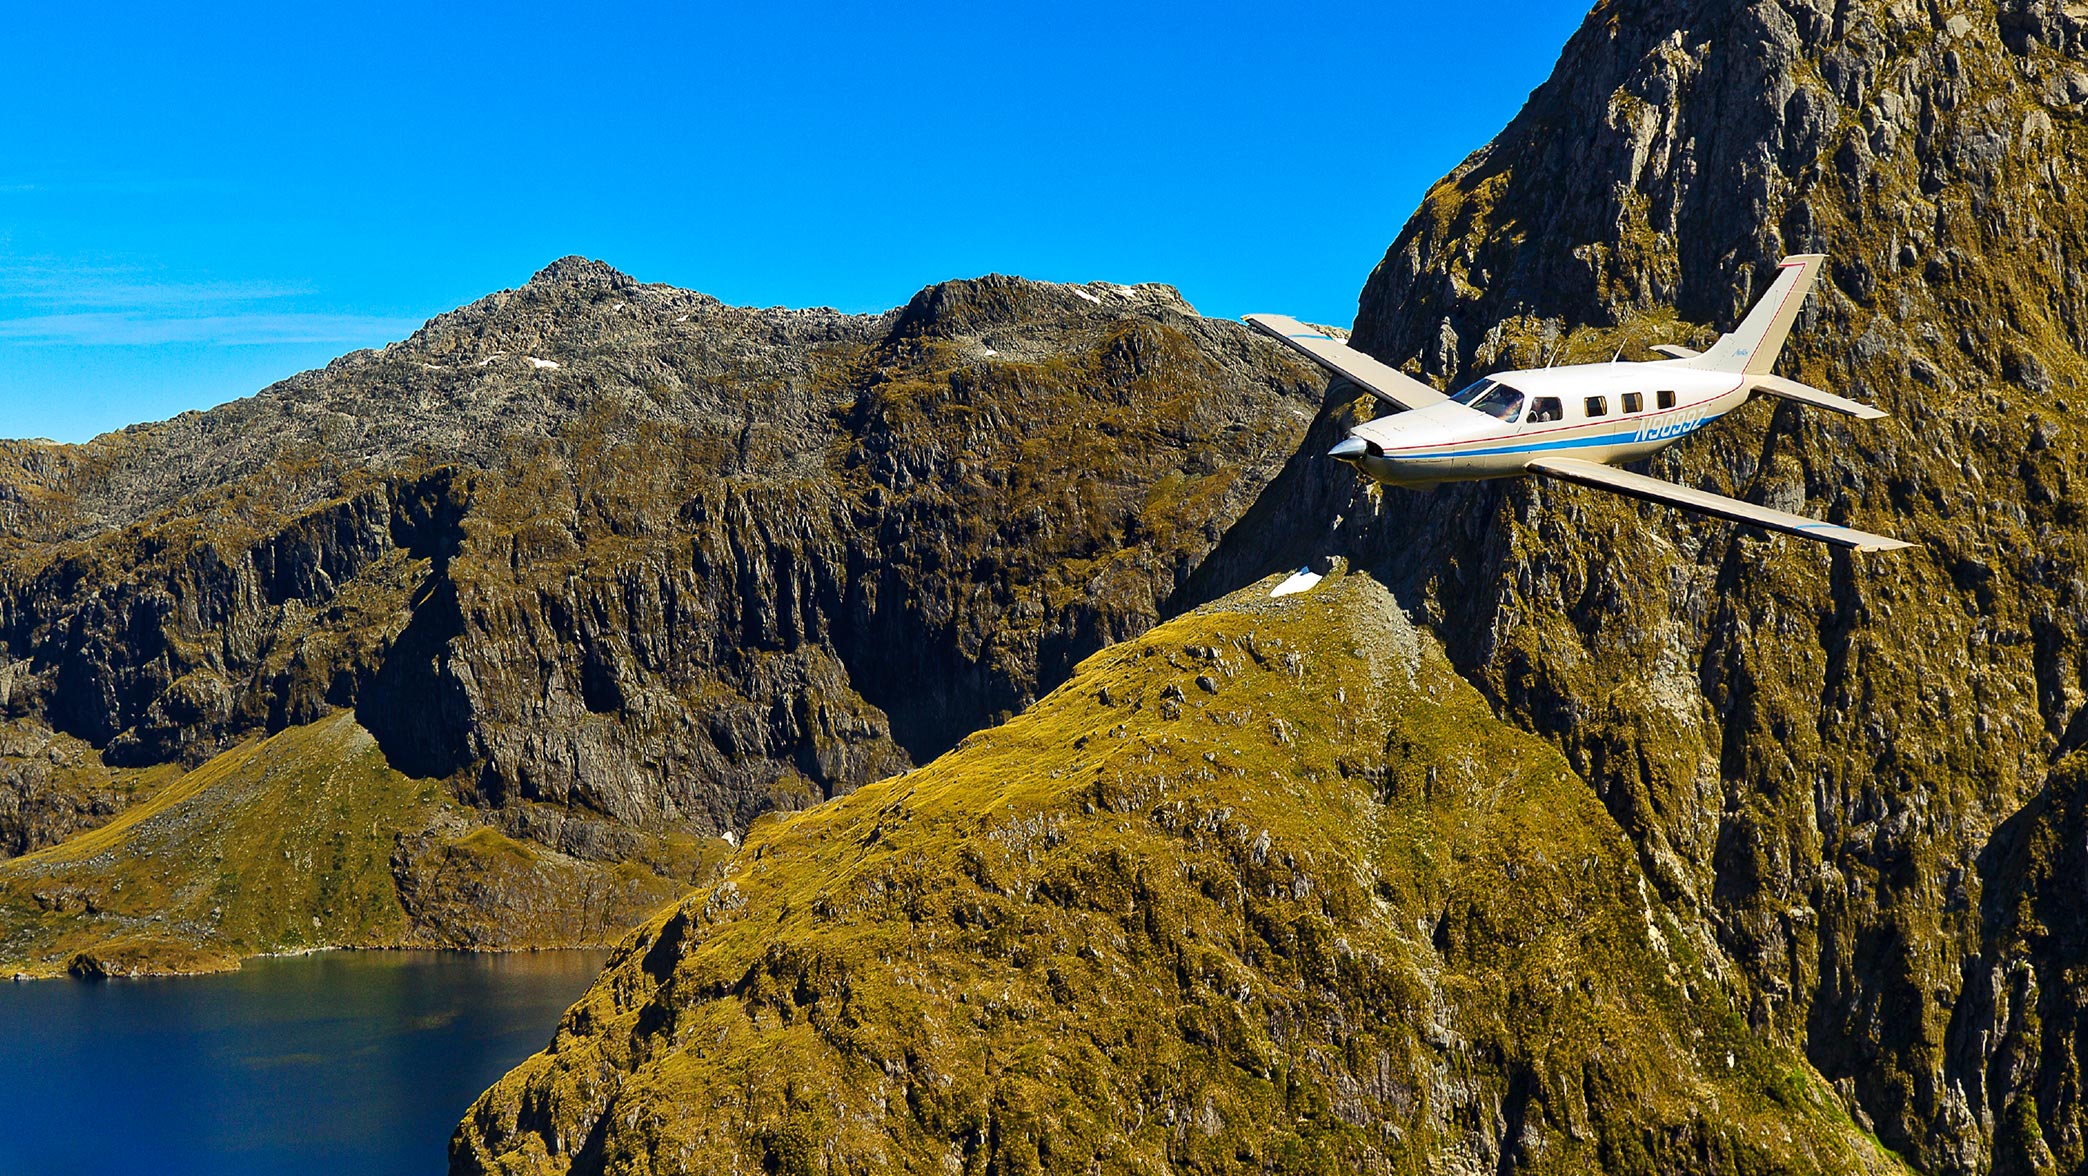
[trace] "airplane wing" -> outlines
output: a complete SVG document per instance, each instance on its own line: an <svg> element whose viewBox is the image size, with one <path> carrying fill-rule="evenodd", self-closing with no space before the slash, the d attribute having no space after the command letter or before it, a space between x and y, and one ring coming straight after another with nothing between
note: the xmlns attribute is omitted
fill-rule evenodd
<svg viewBox="0 0 2088 1176"><path fill-rule="evenodd" d="M1865 420L1881 419L1890 415L1879 409L1772 374L1754 374L1747 377L1749 383L1755 391L1813 406L1843 413Z"/></svg>
<svg viewBox="0 0 2088 1176"><path fill-rule="evenodd" d="M1312 328L1291 317L1271 314L1248 314L1245 321L1331 371L1356 383L1380 399L1404 409L1414 409L1445 400L1444 394L1361 352L1348 347L1324 332Z"/></svg>
<svg viewBox="0 0 2088 1176"><path fill-rule="evenodd" d="M1863 552L1899 549L1915 546L1908 542L1845 527L1690 488L1586 460L1558 457L1533 459L1525 468L1535 473L1814 540Z"/></svg>

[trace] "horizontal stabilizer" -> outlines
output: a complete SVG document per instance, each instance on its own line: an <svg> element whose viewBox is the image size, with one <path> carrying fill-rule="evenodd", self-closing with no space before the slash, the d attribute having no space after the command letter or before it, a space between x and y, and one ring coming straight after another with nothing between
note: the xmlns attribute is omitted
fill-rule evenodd
<svg viewBox="0 0 2088 1176"><path fill-rule="evenodd" d="M1701 354L1698 350L1675 344L1655 344L1649 350L1678 359L1689 359Z"/></svg>
<svg viewBox="0 0 2088 1176"><path fill-rule="evenodd" d="M1899 549L1915 546L1905 541L1837 525L1690 488L1589 461L1549 456L1531 461L1525 467L1531 472L1735 521L1863 552Z"/></svg>
<svg viewBox="0 0 2088 1176"><path fill-rule="evenodd" d="M1886 418L1889 414L1875 407L1811 387L1795 381L1769 374L1757 374L1746 377L1753 390L1777 397L1846 414L1860 419L1871 420Z"/></svg>
<svg viewBox="0 0 2088 1176"><path fill-rule="evenodd" d="M1380 399L1404 409L1415 409L1447 399L1442 393L1363 353L1348 347L1327 333L1308 326L1291 317L1271 314L1249 314L1244 319L1257 329L1275 338L1329 370L1356 383Z"/></svg>

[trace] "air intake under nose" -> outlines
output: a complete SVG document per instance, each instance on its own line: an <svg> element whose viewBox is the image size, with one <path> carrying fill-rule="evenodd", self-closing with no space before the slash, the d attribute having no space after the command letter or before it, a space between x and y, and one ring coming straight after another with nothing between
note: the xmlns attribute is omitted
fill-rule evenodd
<svg viewBox="0 0 2088 1176"><path fill-rule="evenodd" d="M1360 437L1351 436L1338 443L1328 453L1328 457L1341 460L1356 460L1368 455L1382 455L1382 449Z"/></svg>

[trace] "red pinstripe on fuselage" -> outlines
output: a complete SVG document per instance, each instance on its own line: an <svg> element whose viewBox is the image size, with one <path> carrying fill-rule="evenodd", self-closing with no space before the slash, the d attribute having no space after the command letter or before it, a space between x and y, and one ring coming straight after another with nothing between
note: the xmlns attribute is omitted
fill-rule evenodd
<svg viewBox="0 0 2088 1176"><path fill-rule="evenodd" d="M1520 417L1528 416L1531 402L1540 397L1558 397L1566 418L1559 422L1527 423L1504 421L1451 401L1372 420L1350 431L1376 448L1355 463L1374 480L1390 484L1421 484L1518 476L1531 458L1562 453L1604 463L1630 461L1661 450L1744 403L1748 395L1745 378L1737 373L1706 371L1683 366L1681 360L1646 363L1604 364L1509 372L1489 377L1525 395ZM1589 396L1606 396L1610 413L1592 419L1582 415ZM1647 407L1638 413L1622 413L1623 395L1638 391ZM1663 411L1655 407L1661 390L1675 393L1675 407Z"/></svg>

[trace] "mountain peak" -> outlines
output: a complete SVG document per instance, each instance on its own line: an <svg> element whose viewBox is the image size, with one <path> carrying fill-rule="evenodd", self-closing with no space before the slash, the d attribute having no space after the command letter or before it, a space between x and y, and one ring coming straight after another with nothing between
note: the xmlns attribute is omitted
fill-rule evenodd
<svg viewBox="0 0 2088 1176"><path fill-rule="evenodd" d="M976 278L947 280L921 289L901 311L894 333L901 336L922 333L965 334L1008 324L1089 312L1120 313L1126 309L1162 307L1193 316L1196 311L1173 286L1157 283L1123 284L1107 282L1060 283L995 273Z"/></svg>
<svg viewBox="0 0 2088 1176"><path fill-rule="evenodd" d="M612 289L630 289L638 285L635 279L604 262L577 255L567 255L551 262L531 277L529 285L560 285Z"/></svg>

